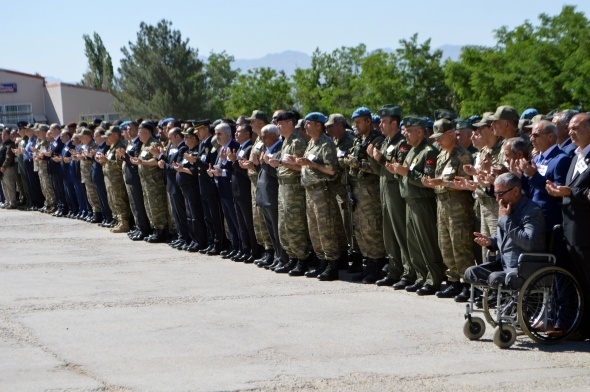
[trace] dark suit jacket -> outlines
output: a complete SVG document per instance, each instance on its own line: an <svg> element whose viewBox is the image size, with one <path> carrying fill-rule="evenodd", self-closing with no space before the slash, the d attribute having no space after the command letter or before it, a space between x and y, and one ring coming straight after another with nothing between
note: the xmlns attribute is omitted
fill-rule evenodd
<svg viewBox="0 0 590 392"><path fill-rule="evenodd" d="M233 199L232 187L233 165L232 161L227 160L224 164L221 160L220 155L218 155L215 165L217 165L223 170L225 170L225 176L214 177L219 190L220 197L227 199ZM239 143L234 140L231 140L228 145L228 150L238 150L240 146Z"/></svg>
<svg viewBox="0 0 590 392"><path fill-rule="evenodd" d="M248 175L248 170L240 167L239 162L242 159L249 159L253 144L249 139L245 144L243 150L241 147L237 152L236 160L233 164L232 187L233 197L236 199L244 198L250 199L251 191L250 193L251 186L251 182Z"/></svg>
<svg viewBox="0 0 590 392"><path fill-rule="evenodd" d="M138 169L139 166L131 163L130 158L133 157L138 157L140 153L142 147L142 143L138 136L127 145L126 149L126 153L123 159L126 163L124 176L126 184L131 185L140 185L140 179Z"/></svg>
<svg viewBox="0 0 590 392"><path fill-rule="evenodd" d="M215 187L213 180L208 174L207 172L209 165L213 166L217 159L218 152L213 150L210 136L207 140L203 141L199 144L198 157L197 161L195 164L197 167L199 179L199 183L202 191Z"/></svg>
<svg viewBox="0 0 590 392"><path fill-rule="evenodd" d="M572 179L578 157L574 154L566 179L565 185L571 188L572 194L563 198L562 206L563 210L563 225L565 238L570 245L582 247L590 247L590 243L588 233L588 229L590 229L590 201L587 196L590 190L590 167ZM585 163L590 166L590 153L585 156Z"/></svg>
<svg viewBox="0 0 590 392"><path fill-rule="evenodd" d="M537 172L528 181L528 189L527 193L530 199L542 209L545 220L547 231L551 231L554 226L562 223L562 213L560 204L558 199L549 195L546 190L546 180L549 180L559 185L565 185L566 177L571 161L571 160L563 151L556 147L543 159L543 163L539 158L540 156L535 157L534 161L538 168ZM545 176L541 175L539 171L543 164L547 166ZM527 178L523 176L523 182L527 182Z"/></svg>
<svg viewBox="0 0 590 392"><path fill-rule="evenodd" d="M572 143L571 138L568 138L566 141L564 146L562 146L561 150L572 159L575 154L575 150L577 149L577 146L576 145Z"/></svg>
<svg viewBox="0 0 590 392"><path fill-rule="evenodd" d="M164 170L166 182L166 188L168 193L172 195L179 191L178 186L176 182L176 176L177 172L172 163L174 162L181 163L184 158L184 154L188 149L183 140L177 147L174 147L170 144L167 149L166 155L162 159L166 162L165 165Z"/></svg>
<svg viewBox="0 0 590 392"><path fill-rule="evenodd" d="M50 145L50 148L52 152L52 156L61 156L62 151L64 147L64 144L58 136ZM61 164L58 162L54 162L53 160L49 160L48 165L48 171L50 174L61 175L62 173Z"/></svg>
<svg viewBox="0 0 590 392"><path fill-rule="evenodd" d="M265 208L278 208L278 178L276 169L269 165L261 162L258 180L256 187L256 205ZM272 152L272 157L276 159L280 159L282 145L281 141Z"/></svg>
<svg viewBox="0 0 590 392"><path fill-rule="evenodd" d="M70 163L66 163L62 161L61 166L62 175L64 180L69 183L74 183L75 180L73 168L70 161ZM70 149L74 149L73 148L72 140L69 140L63 147L61 152L61 156L65 158L66 157L71 158Z"/></svg>

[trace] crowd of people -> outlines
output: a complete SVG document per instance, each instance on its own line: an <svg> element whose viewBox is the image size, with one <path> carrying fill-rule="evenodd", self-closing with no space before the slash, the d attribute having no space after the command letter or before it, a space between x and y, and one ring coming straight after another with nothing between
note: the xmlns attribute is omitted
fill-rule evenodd
<svg viewBox="0 0 590 392"><path fill-rule="evenodd" d="M271 118L258 109L235 120L147 120L83 123L70 123L65 126L19 123L16 130L3 127L0 163L2 179L2 208L28 210L95 223L116 233L126 233L132 241L167 242L173 248L255 265L275 272L327 281L339 279L341 270L347 270L355 281L465 302L469 299L469 282L493 284L515 269L520 253L553 251L558 257L558 263L573 272L582 285L585 297L590 301L590 246L585 240L590 223L590 115L572 110L558 111L543 115L530 108L520 115L509 105L471 118L460 118L450 110L436 110L433 121L427 117L403 116L400 105L385 105L374 112L362 106L351 115L352 124L341 114L308 113L303 119L296 111L276 110ZM585 311L579 333L590 338L588 317ZM563 225L563 237L549 241L555 225ZM487 251L497 252L495 259L485 259Z"/></svg>

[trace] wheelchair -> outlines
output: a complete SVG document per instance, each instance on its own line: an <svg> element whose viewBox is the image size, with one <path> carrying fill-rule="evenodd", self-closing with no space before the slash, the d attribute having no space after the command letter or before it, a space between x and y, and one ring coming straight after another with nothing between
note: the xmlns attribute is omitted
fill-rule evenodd
<svg viewBox="0 0 590 392"><path fill-rule="evenodd" d="M535 342L548 345L557 343L565 339L575 331L580 321L583 310L583 297L581 288L576 278L566 269L556 266L556 255L549 253L524 253L519 256L517 272L508 273L504 281L496 288L480 284L471 284L469 300L466 305L465 322L463 330L466 337L471 340L478 340L484 335L486 328L485 320L494 329L493 342L500 348L509 348L515 343L517 336L525 334ZM475 298L477 289L483 291L481 309L475 306ZM552 232L549 250L553 248L553 240L560 231L560 227L556 226ZM481 312L484 318L473 316ZM497 290L495 295L489 295L493 290Z"/></svg>

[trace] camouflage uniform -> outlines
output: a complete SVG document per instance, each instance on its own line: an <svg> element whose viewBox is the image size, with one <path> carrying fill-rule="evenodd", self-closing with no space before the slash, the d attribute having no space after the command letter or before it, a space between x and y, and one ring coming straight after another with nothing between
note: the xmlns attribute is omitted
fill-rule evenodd
<svg viewBox="0 0 590 392"><path fill-rule="evenodd" d="M258 172L254 169L248 171L248 175L251 182L251 188L252 206L253 218L255 233L258 244L264 247L265 250L271 250L273 247L264 219L262 208L256 205L256 186L258 179ZM251 154L256 154L260 157L265 152L265 147L260 136L259 136L254 144L252 148Z"/></svg>
<svg viewBox="0 0 590 392"><path fill-rule="evenodd" d="M336 194L336 198L342 219L342 224L336 224L335 228L339 241L339 248L342 253L348 251L349 242L353 244L354 250L358 252L358 243L352 241L351 222L350 212L348 206L346 184L348 179L345 171L341 171L333 184L334 190ZM345 159L354 142L355 138L354 134L350 131L346 130L342 137L334 140L337 151L337 156L340 167L345 167Z"/></svg>
<svg viewBox="0 0 590 392"><path fill-rule="evenodd" d="M110 147L106 154L107 161L103 166L105 178L105 182L107 186L109 198L109 205L113 209L113 214L119 222L128 221L130 216L130 209L122 169L122 161L116 159L116 151L120 148L125 148L123 141L119 140L118 142Z"/></svg>
<svg viewBox="0 0 590 392"><path fill-rule="evenodd" d="M399 176L387 170L384 164L394 162L403 162L411 147L407 143L400 130L392 138L386 137L380 149L382 156L379 162L382 166L380 174L380 185L383 220L383 236L386 252L389 259L388 272L388 278L395 280L405 280L411 282L415 282L416 274L410 262L407 246L406 223L406 204L405 199L401 197L399 183Z"/></svg>
<svg viewBox="0 0 590 392"><path fill-rule="evenodd" d="M44 157L42 160L36 161L41 188L43 194L45 198L45 206L49 210L54 210L56 207L56 200L54 192L49 175L48 168L48 161ZM42 140L38 138L35 148L42 154L50 149L50 143L46 140Z"/></svg>
<svg viewBox="0 0 590 392"><path fill-rule="evenodd" d="M96 186L91 177L92 167L92 158L83 158L80 162L81 182L85 185L86 193L87 191L88 200L94 214L102 213L97 190ZM98 147L94 141L90 141L87 145L82 145L82 150L87 152Z"/></svg>
<svg viewBox="0 0 590 392"><path fill-rule="evenodd" d="M436 213L436 207L434 190L423 185L421 181L422 176L434 177L435 173L438 150L425 139L418 146L411 149L406 157L404 165L409 167L408 175L402 177L400 184L400 194L406 201L406 216L408 251L412 265L416 272L417 278L416 283L424 285L428 284L435 286L440 285L444 277L445 268L440 251L437 244Z"/></svg>
<svg viewBox="0 0 590 392"><path fill-rule="evenodd" d="M474 265L473 246L473 200L471 192L452 189L445 186L438 186L434 189L437 196L437 213L438 241L444 264L448 267L446 272L449 282L459 282L467 268ZM449 182L454 180L455 176L467 177L462 166L472 164L472 158L471 153L457 144L449 155L444 149L438 155L435 177Z"/></svg>
<svg viewBox="0 0 590 392"><path fill-rule="evenodd" d="M480 232L489 237L495 236L497 227L498 215L498 204L493 196L492 196L487 193L485 188L478 184L477 188L475 191L476 199L481 221ZM503 139L499 139L492 148L485 147L479 152L477 166L478 170L481 166L481 162L486 159L491 159L492 166L498 166L503 164L501 152L503 143ZM486 258L487 248L483 247L482 250L482 255L484 261Z"/></svg>
<svg viewBox="0 0 590 392"><path fill-rule="evenodd" d="M317 257L322 260L333 261L338 259L340 252L336 230L337 224L341 221L337 205L335 191L333 186L336 175L330 176L309 166L302 166L301 182L306 191L307 216L310 238ZM337 152L334 142L323 132L317 141L310 140L303 156L313 162L325 165L330 170L338 170Z"/></svg>
<svg viewBox="0 0 590 392"><path fill-rule="evenodd" d="M277 169L277 175L279 184L278 197L278 217L279 239L281 244L289 258L305 259L307 256L308 232L306 218L306 210L305 191L301 184L301 172L280 165ZM294 131L288 138L283 141L280 159L282 162L287 155L302 157L306 148L306 142Z"/></svg>
<svg viewBox="0 0 590 392"><path fill-rule="evenodd" d="M139 172L144 198L144 202L150 223L152 228L158 230L163 230L166 226L168 222L168 214L167 195L164 184L162 170L157 166L153 166L139 165ZM161 145L156 139L152 137L142 146L140 153L139 158L143 160L148 160L154 158L153 154L150 152L150 148L156 146L156 147Z"/></svg>
<svg viewBox="0 0 590 392"><path fill-rule="evenodd" d="M382 259L385 253L383 239L381 204L379 188L379 178L380 168L373 158L367 155L367 148L370 144L379 149L384 138L380 132L372 131L369 135L356 137L345 161L349 169L348 173L351 184L354 199L356 204L353 212L354 234L361 252L364 257L375 260Z"/></svg>

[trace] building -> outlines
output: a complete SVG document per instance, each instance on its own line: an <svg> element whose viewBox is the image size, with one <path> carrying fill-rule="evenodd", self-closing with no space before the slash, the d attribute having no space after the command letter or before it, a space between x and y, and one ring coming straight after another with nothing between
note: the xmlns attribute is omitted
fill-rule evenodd
<svg viewBox="0 0 590 392"><path fill-rule="evenodd" d="M8 126L13 126L19 121L26 121L30 123L55 123L64 124L70 122L88 121L98 117L109 122L120 118L119 114L115 112L113 105L115 98L106 90L81 86L62 82L46 83L45 78L41 76L0 69L0 122Z"/></svg>

